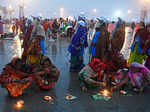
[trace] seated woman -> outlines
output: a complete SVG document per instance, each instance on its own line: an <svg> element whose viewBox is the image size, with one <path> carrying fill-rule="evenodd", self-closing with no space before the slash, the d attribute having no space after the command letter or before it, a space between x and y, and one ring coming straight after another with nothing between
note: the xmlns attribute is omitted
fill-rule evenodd
<svg viewBox="0 0 150 112"><path fill-rule="evenodd" d="M36 79L37 84L41 87L40 88L44 89L48 89L53 88L55 82L57 82L59 76L59 72L57 68L52 64L50 58L44 55L41 55L43 54L37 52L38 49L34 47L35 48L30 49L29 54L28 54L26 62L29 64L30 68L32 68L32 73L36 75L34 76L37 80Z"/></svg>
<svg viewBox="0 0 150 112"><path fill-rule="evenodd" d="M99 59L95 58L93 59L92 59L91 63L87 65L81 70L79 74L79 78L82 82L82 88L81 86L82 91L87 91L87 88L90 87L105 86L107 85L103 82L100 81L102 81L101 79L103 70L105 69L105 64L102 63Z"/></svg>
<svg viewBox="0 0 150 112"><path fill-rule="evenodd" d="M1 75L0 79L1 85L2 83L2 87L7 88L10 96L15 97L20 96L18 95L22 95L22 91L29 86L31 81L32 81L32 78L31 78L29 73L24 73L26 72L24 71L29 72L28 70L29 70L27 66L25 66L21 59L17 58L14 58L10 63L5 66Z"/></svg>
<svg viewBox="0 0 150 112"><path fill-rule="evenodd" d="M36 80L37 83L41 89L45 89L46 90L50 89L54 87L55 81L56 83L59 77L59 72L57 68L52 64L50 59L49 58L49 57L42 55L40 59L40 67L35 74L37 75Z"/></svg>
<svg viewBox="0 0 150 112"><path fill-rule="evenodd" d="M22 95L24 89L28 87L32 81L36 81L38 85L41 89L43 89L47 90L53 88L55 84L55 82L57 82L59 76L59 72L57 68L52 64L50 60L47 56L41 55L39 59L39 63L38 66L34 66L34 68L33 68L29 65L25 64L20 58L15 58L10 62L12 63L7 64L3 70L2 74L0 78L0 82L2 85L2 87L7 88L8 91L10 96L14 97L18 97L18 96ZM38 68L35 68L36 67Z"/></svg>
<svg viewBox="0 0 150 112"><path fill-rule="evenodd" d="M140 92L144 90L144 88L150 84L150 71L145 66L135 62L131 64L129 70L129 72L125 72L127 73L121 71L117 77L116 78L117 82L118 82L117 86L113 87L115 88L119 88L123 86L125 84L129 82L134 88L134 90Z"/></svg>

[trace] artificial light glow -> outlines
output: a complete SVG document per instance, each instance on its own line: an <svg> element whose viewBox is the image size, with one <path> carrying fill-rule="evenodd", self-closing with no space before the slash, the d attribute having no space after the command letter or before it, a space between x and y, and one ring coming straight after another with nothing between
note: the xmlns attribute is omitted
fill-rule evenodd
<svg viewBox="0 0 150 112"><path fill-rule="evenodd" d="M20 0L20 6L23 7L24 7L24 0Z"/></svg>
<svg viewBox="0 0 150 112"><path fill-rule="evenodd" d="M150 0L139 0L142 5L147 6L148 4L149 2L150 4Z"/></svg>
<svg viewBox="0 0 150 112"><path fill-rule="evenodd" d="M111 93L107 90L106 89L102 91L100 91L100 94L104 96L105 97L110 97Z"/></svg>
<svg viewBox="0 0 150 112"><path fill-rule="evenodd" d="M39 16L42 17L42 13L39 13Z"/></svg>
<svg viewBox="0 0 150 112"><path fill-rule="evenodd" d="M72 18L74 17L70 16L67 18L72 21L74 19Z"/></svg>
<svg viewBox="0 0 150 112"><path fill-rule="evenodd" d="M63 17L64 15L64 8L60 8L60 17Z"/></svg>
<svg viewBox="0 0 150 112"><path fill-rule="evenodd" d="M121 17L122 16L122 12L119 10L118 9L115 13L115 17Z"/></svg>
<svg viewBox="0 0 150 112"><path fill-rule="evenodd" d="M9 5L9 9L12 9L12 7L13 6Z"/></svg>
<svg viewBox="0 0 150 112"><path fill-rule="evenodd" d="M104 90L103 93L103 95L107 97L109 93L107 90Z"/></svg>
<svg viewBox="0 0 150 112"><path fill-rule="evenodd" d="M93 9L93 12L96 13L97 11L97 9Z"/></svg>
<svg viewBox="0 0 150 112"><path fill-rule="evenodd" d="M128 14L131 14L133 12L130 10L128 10Z"/></svg>
<svg viewBox="0 0 150 112"><path fill-rule="evenodd" d="M150 0L144 0L145 4L146 3L150 2Z"/></svg>

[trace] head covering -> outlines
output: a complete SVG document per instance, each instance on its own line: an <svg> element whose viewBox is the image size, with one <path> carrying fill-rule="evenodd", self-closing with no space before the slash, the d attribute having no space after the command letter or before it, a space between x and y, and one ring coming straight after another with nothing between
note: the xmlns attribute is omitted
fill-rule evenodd
<svg viewBox="0 0 150 112"><path fill-rule="evenodd" d="M34 26L32 31L31 38L29 39L33 40L36 39L37 36L39 36L43 37L44 40L45 36L45 32L43 26L41 24L40 20L40 16L31 16L35 19L34 22Z"/></svg>
<svg viewBox="0 0 150 112"><path fill-rule="evenodd" d="M100 82L101 78L101 74L103 70L104 71L106 67L106 65L97 58L93 58L90 64L89 65L93 70L94 72L98 73L97 81L98 79Z"/></svg>
<svg viewBox="0 0 150 112"><path fill-rule="evenodd" d="M81 12L79 16L79 19L85 20L85 17L84 12Z"/></svg>
<svg viewBox="0 0 150 112"><path fill-rule="evenodd" d="M16 65L18 61L20 61L22 60L18 57L16 57L12 59L11 63L14 65Z"/></svg>
<svg viewBox="0 0 150 112"><path fill-rule="evenodd" d="M14 58L13 58L11 62L11 66L16 69L16 68L19 63L19 66L22 66L23 62L20 58L16 57Z"/></svg>
<svg viewBox="0 0 150 112"><path fill-rule="evenodd" d="M106 25L105 23L108 21L103 17L101 17L96 19L99 21L96 23L96 28L99 28Z"/></svg>
<svg viewBox="0 0 150 112"><path fill-rule="evenodd" d="M142 65L136 62L133 62L130 66L130 68L141 68L145 66L143 65Z"/></svg>
<svg viewBox="0 0 150 112"><path fill-rule="evenodd" d="M33 22L29 19L27 21L28 26L29 25Z"/></svg>
<svg viewBox="0 0 150 112"><path fill-rule="evenodd" d="M31 16L33 19L38 19L39 21L41 17L37 14L35 14Z"/></svg>
<svg viewBox="0 0 150 112"><path fill-rule="evenodd" d="M52 64L52 63L49 57L47 56L42 55L41 62L42 66L43 65L45 61L49 61L50 65Z"/></svg>
<svg viewBox="0 0 150 112"><path fill-rule="evenodd" d="M100 70L104 70L106 67L106 65L97 58L93 58L90 64L89 65L95 72L99 72Z"/></svg>
<svg viewBox="0 0 150 112"><path fill-rule="evenodd" d="M145 85L146 84L144 79L148 79L148 81L150 77L150 73L149 69L144 66L145 65L143 65L135 62L131 64L130 67L129 76L133 84L140 88L144 87ZM133 68L137 70L138 71L133 71L132 67Z"/></svg>
<svg viewBox="0 0 150 112"><path fill-rule="evenodd" d="M85 22L81 20L77 23L83 27L85 27Z"/></svg>
<svg viewBox="0 0 150 112"><path fill-rule="evenodd" d="M112 37L114 37L114 35L117 31L118 28L124 23L120 17L118 17L118 22L117 22L114 30L112 34Z"/></svg>
<svg viewBox="0 0 150 112"><path fill-rule="evenodd" d="M96 19L99 21L102 21L106 23L107 22L109 21L104 17L100 17Z"/></svg>

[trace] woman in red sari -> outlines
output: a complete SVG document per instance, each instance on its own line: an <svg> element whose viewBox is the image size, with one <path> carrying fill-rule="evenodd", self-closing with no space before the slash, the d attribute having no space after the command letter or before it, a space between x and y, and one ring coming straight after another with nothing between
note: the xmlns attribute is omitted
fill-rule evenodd
<svg viewBox="0 0 150 112"><path fill-rule="evenodd" d="M14 97L18 97L18 96L23 94L23 90L29 86L31 81L32 81L32 78L31 78L29 73L27 73L29 69L28 68L24 66L24 64L21 59L17 58L15 58L10 62L12 63L7 64L4 68L2 74L0 78L0 81L2 85L2 87L7 88L8 91L10 96Z"/></svg>

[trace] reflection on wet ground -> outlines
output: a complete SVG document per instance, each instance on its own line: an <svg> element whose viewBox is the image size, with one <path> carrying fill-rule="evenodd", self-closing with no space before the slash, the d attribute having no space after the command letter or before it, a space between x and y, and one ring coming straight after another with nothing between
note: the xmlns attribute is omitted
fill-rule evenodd
<svg viewBox="0 0 150 112"><path fill-rule="evenodd" d="M124 45L121 52L123 53L121 54L123 54L125 59L128 59L130 55L130 51L131 52L130 50L132 41L133 43L134 34L128 30L130 30L130 28L128 27L126 27L126 36Z"/></svg>
<svg viewBox="0 0 150 112"><path fill-rule="evenodd" d="M24 112L149 112L150 108L149 103L150 94L149 96L150 91L148 90L143 94L138 95L133 93L132 92L133 96L120 96L119 93L115 93L114 92L113 97L110 101L106 102L102 100L96 101L94 101L90 96L100 90L90 90L89 92L85 93L81 92L80 87L80 82L78 79L78 74L76 73L70 73L69 70L69 55L67 51L67 48L69 44L70 40L71 39L60 39L56 42L52 41L48 41L46 42L47 50L47 54L51 59L53 63L57 66L60 71L61 72L60 77L56 85L55 84L55 88L49 91L41 91L38 87L33 84L28 88L23 92L25 92L23 96L19 98L15 99L10 98L7 94L7 93L6 89L0 88L0 93L1 91L0 98L0 112L17 112L13 106L15 102L21 99L25 102L24 106L21 111ZM0 69L1 71L4 66L4 65L11 61L11 59L15 56L20 56L21 52L21 41L16 38L16 40L0 40ZM55 104L48 103L43 100L44 95L48 95L55 98L54 103ZM68 93L78 98L72 101L67 101L64 96ZM86 49L85 58L85 63L88 63L88 59L89 57L88 53L88 49Z"/></svg>

